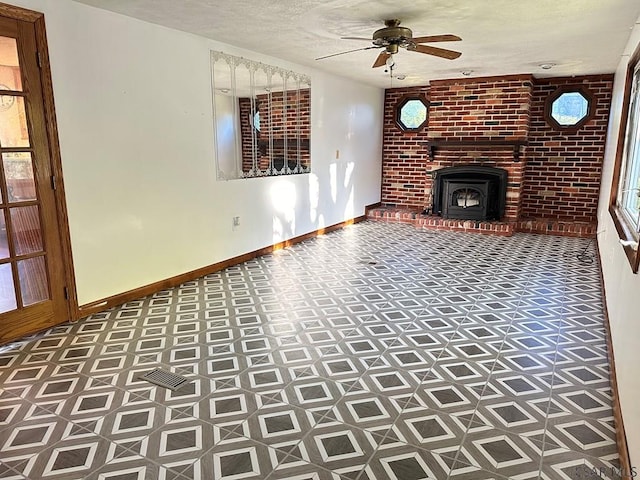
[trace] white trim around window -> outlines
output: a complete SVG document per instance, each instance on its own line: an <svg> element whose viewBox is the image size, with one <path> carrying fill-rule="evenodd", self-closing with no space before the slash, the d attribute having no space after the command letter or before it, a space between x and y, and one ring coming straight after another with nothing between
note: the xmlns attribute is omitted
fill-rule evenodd
<svg viewBox="0 0 640 480"><path fill-rule="evenodd" d="M625 83L625 89L616 157L609 209L615 224L633 271L637 273L640 263L639 245L640 237L640 46L629 61Z"/></svg>

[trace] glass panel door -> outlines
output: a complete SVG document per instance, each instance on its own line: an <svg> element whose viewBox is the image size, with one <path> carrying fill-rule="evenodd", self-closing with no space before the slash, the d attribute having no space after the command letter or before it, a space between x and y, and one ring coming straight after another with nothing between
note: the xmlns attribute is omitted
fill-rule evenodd
<svg viewBox="0 0 640 480"><path fill-rule="evenodd" d="M0 189L3 193L0 207L2 219L0 237L2 253L0 263L0 286L0 311L4 312L30 304L24 300L33 301L29 277L32 269L23 267L19 273L18 265L31 262L44 254L37 196L34 186L32 158L19 59L16 38L0 37L0 90L4 90L0 96L0 148L2 152L2 161L0 165ZM35 280L36 284L48 283L46 279ZM34 297L42 299L42 293ZM23 278L16 282L16 278L20 278L22 272Z"/></svg>
<svg viewBox="0 0 640 480"><path fill-rule="evenodd" d="M37 64L37 43L33 23L0 16L0 344L66 320L67 307L64 295L64 278L57 212L51 172L51 165L39 68Z"/></svg>

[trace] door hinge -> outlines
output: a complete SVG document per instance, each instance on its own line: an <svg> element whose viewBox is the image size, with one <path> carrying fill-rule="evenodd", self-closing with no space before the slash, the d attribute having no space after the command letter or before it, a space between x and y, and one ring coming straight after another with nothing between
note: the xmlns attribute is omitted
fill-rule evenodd
<svg viewBox="0 0 640 480"><path fill-rule="evenodd" d="M37 66L40 68L42 68L42 58L40 52L36 52L36 58Z"/></svg>
<svg viewBox="0 0 640 480"><path fill-rule="evenodd" d="M66 286L63 289L64 293L64 297L67 301L69 298L69 292L67 287Z"/></svg>
<svg viewBox="0 0 640 480"><path fill-rule="evenodd" d="M54 190L58 189L57 188L56 177L57 176L53 175L51 177L51 188Z"/></svg>

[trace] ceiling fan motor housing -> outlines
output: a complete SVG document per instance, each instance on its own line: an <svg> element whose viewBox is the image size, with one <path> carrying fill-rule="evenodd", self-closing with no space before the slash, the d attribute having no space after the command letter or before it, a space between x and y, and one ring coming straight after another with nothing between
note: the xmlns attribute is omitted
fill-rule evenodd
<svg viewBox="0 0 640 480"><path fill-rule="evenodd" d="M392 45L397 45L405 48L411 44L412 30L408 28L396 26L379 29L373 33L373 44L380 47Z"/></svg>

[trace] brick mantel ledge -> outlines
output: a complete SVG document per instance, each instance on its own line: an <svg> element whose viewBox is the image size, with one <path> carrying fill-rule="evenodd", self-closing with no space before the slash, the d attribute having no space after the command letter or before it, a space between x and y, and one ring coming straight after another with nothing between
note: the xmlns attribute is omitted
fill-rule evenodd
<svg viewBox="0 0 640 480"><path fill-rule="evenodd" d="M489 150L505 148L511 148L513 152L514 161L520 161L521 153L521 147L529 145L526 140L518 139L480 138L474 137L437 137L428 139L423 145L428 149L430 161L434 161L435 151L436 148L453 148L455 149L469 147L478 147Z"/></svg>

